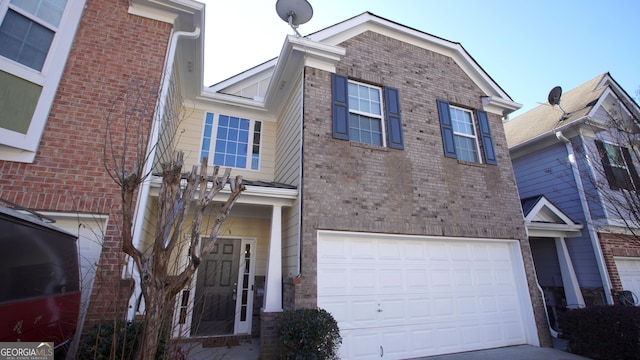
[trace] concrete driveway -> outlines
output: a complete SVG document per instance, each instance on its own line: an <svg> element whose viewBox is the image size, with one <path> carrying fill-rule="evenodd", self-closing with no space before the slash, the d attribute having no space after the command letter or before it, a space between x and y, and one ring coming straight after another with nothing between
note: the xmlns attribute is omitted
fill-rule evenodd
<svg viewBox="0 0 640 360"><path fill-rule="evenodd" d="M494 360L498 359L521 360L584 360L589 358L587 358L552 348L546 347L538 347L530 345L520 345L514 346L467 352L455 354L442 355L418 358L413 360Z"/></svg>

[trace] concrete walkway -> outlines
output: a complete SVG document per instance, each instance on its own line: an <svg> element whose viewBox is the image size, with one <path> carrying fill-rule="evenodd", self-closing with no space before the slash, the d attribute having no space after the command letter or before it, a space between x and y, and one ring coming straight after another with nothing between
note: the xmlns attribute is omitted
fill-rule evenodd
<svg viewBox="0 0 640 360"><path fill-rule="evenodd" d="M539 347L527 345L514 346L460 353L417 358L411 360L496 360L500 359L519 360L584 360L589 358L583 357L553 348ZM248 340L242 340L239 346L203 348L200 343L190 343L187 350L189 360L255 360L259 359L259 339L255 338Z"/></svg>
<svg viewBox="0 0 640 360"><path fill-rule="evenodd" d="M442 355L419 358L413 360L495 360L499 359L520 360L584 360L589 358L587 358L552 348L531 346L532 345L520 345L514 346L484 350L474 351L455 354Z"/></svg>

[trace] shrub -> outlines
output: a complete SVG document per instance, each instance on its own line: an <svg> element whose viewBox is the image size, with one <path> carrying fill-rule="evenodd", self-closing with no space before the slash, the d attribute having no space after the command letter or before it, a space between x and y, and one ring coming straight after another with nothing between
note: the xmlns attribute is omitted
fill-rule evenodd
<svg viewBox="0 0 640 360"><path fill-rule="evenodd" d="M337 353L338 347L342 341L337 323L330 313L322 309L299 309L283 312L277 319L277 328L279 336L280 359L293 360L302 359L306 360L321 359L323 360L338 359Z"/></svg>
<svg viewBox="0 0 640 360"><path fill-rule="evenodd" d="M582 309L568 311L560 320L560 327L562 331L562 336L568 340L567 348L570 352L596 359L620 360L627 359L640 359L640 307L610 306L593 306Z"/></svg>
<svg viewBox="0 0 640 360"><path fill-rule="evenodd" d="M144 321L120 321L107 321L96 324L84 332L81 343L78 348L76 358L80 360L107 359L130 360L134 359L143 334L144 326ZM173 359L185 359L186 356L180 347L176 347L173 352L169 354L168 348L169 344L168 336L168 332L164 331L161 335L161 339L158 344L156 359L172 358Z"/></svg>

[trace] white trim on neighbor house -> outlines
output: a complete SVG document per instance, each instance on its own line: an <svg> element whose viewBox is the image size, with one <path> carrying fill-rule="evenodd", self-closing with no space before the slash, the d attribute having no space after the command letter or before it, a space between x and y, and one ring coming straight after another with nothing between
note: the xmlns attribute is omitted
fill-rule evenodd
<svg viewBox="0 0 640 360"><path fill-rule="evenodd" d="M6 129L0 128L0 160L29 163L33 162L60 82L73 42L80 19L85 6L86 0L68 0L58 28L56 31L41 71L35 70L4 57L0 56L0 70L18 77L41 87L42 90L26 134ZM7 1L0 9L3 19L8 7Z"/></svg>

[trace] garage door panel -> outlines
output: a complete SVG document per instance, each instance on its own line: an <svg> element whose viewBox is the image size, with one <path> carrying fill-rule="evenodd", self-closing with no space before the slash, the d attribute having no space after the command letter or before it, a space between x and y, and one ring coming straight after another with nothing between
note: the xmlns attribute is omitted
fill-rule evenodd
<svg viewBox="0 0 640 360"><path fill-rule="evenodd" d="M615 258L615 262L623 289L624 290L632 291L640 300L640 258Z"/></svg>
<svg viewBox="0 0 640 360"><path fill-rule="evenodd" d="M453 241L386 238L379 236L363 239L367 235L360 234L356 236L318 235L318 305L333 314L338 322L343 338L341 353L342 359L380 359L382 353L386 359L408 358L526 343L523 312L514 269L512 244L507 242Z"/></svg>

